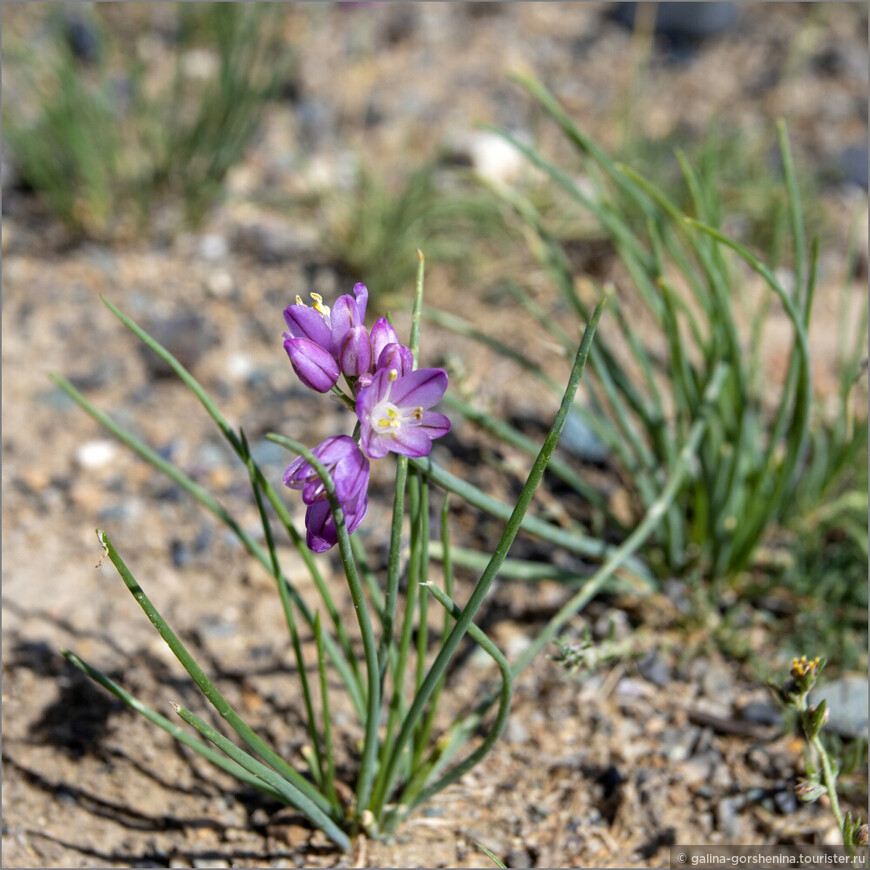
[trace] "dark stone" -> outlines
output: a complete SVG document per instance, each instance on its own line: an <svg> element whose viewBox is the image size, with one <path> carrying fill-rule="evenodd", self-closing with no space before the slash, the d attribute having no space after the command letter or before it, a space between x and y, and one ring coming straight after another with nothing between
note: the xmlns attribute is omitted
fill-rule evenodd
<svg viewBox="0 0 870 870"><path fill-rule="evenodd" d="M868 142L863 144L851 146L845 149L841 154L838 161L838 174L844 183L853 184L868 191Z"/></svg>
<svg viewBox="0 0 870 870"><path fill-rule="evenodd" d="M92 391L106 386L118 373L116 367L108 362L104 361L99 363L88 371L78 374L73 374L68 376L69 382L78 390L83 393Z"/></svg>
<svg viewBox="0 0 870 870"><path fill-rule="evenodd" d="M67 18L64 28L64 37L67 45L75 58L87 64L92 64L99 60L102 46L99 36L94 28L87 22L77 15L72 15Z"/></svg>
<svg viewBox="0 0 870 870"><path fill-rule="evenodd" d="M193 369L207 350L217 343L217 337L209 321L200 315L188 312L184 312L164 320L152 321L144 324L144 329L160 344L165 348L187 369ZM149 375L153 378L167 378L176 376L169 364L144 345L139 345L140 352Z"/></svg>
<svg viewBox="0 0 870 870"><path fill-rule="evenodd" d="M740 717L746 721L768 726L781 726L783 719L780 709L771 703L760 701L754 701L748 703L739 710Z"/></svg>
<svg viewBox="0 0 870 870"><path fill-rule="evenodd" d="M271 466L283 468L293 460L294 455L285 448L274 442L265 439L261 439L251 446L250 451L252 457L257 464L261 466Z"/></svg>
<svg viewBox="0 0 870 870"><path fill-rule="evenodd" d="M170 549L172 562L175 567L182 567L188 563L190 558L190 552L185 543L178 539L171 540Z"/></svg>
<svg viewBox="0 0 870 870"><path fill-rule="evenodd" d="M599 465L604 464L607 460L609 455L606 447L596 435L580 414L573 410L568 415L559 443L563 449L584 461Z"/></svg>
<svg viewBox="0 0 870 870"><path fill-rule="evenodd" d="M638 664L638 670L645 679L661 689L670 683L670 669L666 662L660 657L655 650L642 659Z"/></svg>
<svg viewBox="0 0 870 870"><path fill-rule="evenodd" d="M797 811L798 807L798 803L793 785L788 785L774 792L773 797L773 802L776 809L780 814L786 815Z"/></svg>
<svg viewBox="0 0 870 870"><path fill-rule="evenodd" d="M655 33L668 37L682 39L703 39L719 35L731 29L736 23L738 15L736 4L731 2L662 2L657 4L655 27ZM614 12L616 20L628 27L634 28L637 8L637 2L618 3Z"/></svg>
<svg viewBox="0 0 870 870"><path fill-rule="evenodd" d="M531 857L525 848L511 850L506 857L505 865L509 868L528 868L532 867Z"/></svg>
<svg viewBox="0 0 870 870"><path fill-rule="evenodd" d="M240 249L252 255L264 263L280 263L307 255L312 252L312 238L308 235L288 227L255 223L239 227L236 232L234 243Z"/></svg>

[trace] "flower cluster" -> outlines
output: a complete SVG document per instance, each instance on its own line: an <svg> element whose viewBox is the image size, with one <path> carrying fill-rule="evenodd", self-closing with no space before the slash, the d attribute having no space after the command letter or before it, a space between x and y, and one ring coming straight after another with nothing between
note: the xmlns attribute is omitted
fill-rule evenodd
<svg viewBox="0 0 870 870"><path fill-rule="evenodd" d="M434 440L450 431L449 418L430 409L440 401L448 385L447 373L440 369L414 369L412 350L401 344L395 331L386 318L378 319L369 333L364 325L368 296L366 285L359 283L353 287L353 295L342 295L330 309L319 294L311 293L312 306L306 305L300 297L283 311L288 330L284 335L284 346L296 374L307 387L322 393L335 392L354 405L358 420L359 444L350 436L332 436L312 451L331 474L349 533L354 531L364 518L368 505L369 459L381 459L391 452L411 457L427 456ZM303 500L308 506L305 522L309 549L323 553L337 543L337 531L322 482L311 465L300 457L287 468L283 481L288 487L302 491ZM354 398L349 397L337 385L342 375Z"/></svg>

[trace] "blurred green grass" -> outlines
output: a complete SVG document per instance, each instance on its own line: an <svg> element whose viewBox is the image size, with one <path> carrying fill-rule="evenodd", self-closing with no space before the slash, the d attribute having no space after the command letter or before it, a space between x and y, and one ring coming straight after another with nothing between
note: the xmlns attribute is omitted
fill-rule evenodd
<svg viewBox="0 0 870 870"><path fill-rule="evenodd" d="M3 137L23 182L41 197L52 214L76 232L98 237L130 236L151 229L157 209L166 205L180 212L176 227L198 223L220 195L227 171L238 162L255 131L266 103L277 95L294 61L276 24L281 13L276 4L172 4L172 33L132 32L107 24L100 4L69 8L59 4L43 4L44 16L37 46L4 27L2 43L4 66L13 82L14 95L3 103Z"/></svg>

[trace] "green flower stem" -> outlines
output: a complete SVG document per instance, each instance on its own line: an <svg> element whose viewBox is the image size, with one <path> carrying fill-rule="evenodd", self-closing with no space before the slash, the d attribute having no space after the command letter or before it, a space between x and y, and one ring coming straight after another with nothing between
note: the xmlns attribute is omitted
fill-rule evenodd
<svg viewBox="0 0 870 870"><path fill-rule="evenodd" d="M445 593L451 599L453 595L453 564L449 528L449 493L445 493L443 498L440 519L441 544L439 548L439 556L435 556L436 559L440 558L444 580ZM433 728L441 693L446 680L446 671L436 685L431 698L428 713L425 719L419 742L421 753L428 746ZM449 634L452 624L450 612L445 610L439 646L443 646ZM419 768L420 759L418 755L414 761L413 768ZM438 544L430 541L429 546L431 551ZM480 570L484 569L486 565L481 565Z"/></svg>
<svg viewBox="0 0 870 870"><path fill-rule="evenodd" d="M405 791L402 795L399 804L407 807L408 812L463 776L486 756L502 733L509 713L513 679L510 668L504 656L490 639L472 621L468 626L468 635L497 663L502 679L497 715L492 727L478 748L439 779L416 794ZM461 608L447 596L445 592L430 582L422 583L454 619L458 620L462 613ZM387 827L388 832L402 819L397 817L392 827Z"/></svg>
<svg viewBox="0 0 870 870"><path fill-rule="evenodd" d="M241 750L237 746L190 711L176 704L175 710L183 720L195 728L205 737L238 764L282 794L283 799L301 812L328 836L344 852L350 851L350 841L347 836L325 812L302 792L280 777L268 767Z"/></svg>
<svg viewBox="0 0 870 870"><path fill-rule="evenodd" d="M420 478L420 528L421 550L417 576L413 582L423 585L428 582L430 561L429 546L430 527L429 510L429 483L418 471ZM429 635L428 628L428 596L420 594L417 636L417 651L415 681L415 693L419 690L424 678ZM425 734L425 718L420 721L414 741L414 749L412 759L412 768L416 765L425 747L423 742Z"/></svg>
<svg viewBox="0 0 870 870"><path fill-rule="evenodd" d="M839 802L836 784L836 780L828 754L818 734L809 739L811 744L819 755L821 766L822 777L831 805L831 810L840 831L845 835L844 821ZM852 845L850 842L845 845Z"/></svg>
<svg viewBox="0 0 870 870"><path fill-rule="evenodd" d="M377 753L380 706L380 675L377 650L368 607L355 563L343 512L336 495L335 485L330 474L316 456L302 444L285 436L270 434L266 437L302 456L313 468L323 484L336 526L340 555L357 617L363 643L367 674L367 706L365 720L365 738L356 795L354 830L358 829L360 816L368 806Z"/></svg>
<svg viewBox="0 0 870 870"><path fill-rule="evenodd" d="M832 767L830 759L820 737L820 729L815 733L805 724L808 707L807 700L807 692L795 699L795 705L801 714L802 727L807 741L815 750L820 760L822 779L831 804L831 810L840 831L844 838L844 845L854 845L845 841L847 832L844 823L844 818L840 807L836 784L836 776Z"/></svg>
<svg viewBox="0 0 870 870"><path fill-rule="evenodd" d="M393 636L401 566L401 542L407 482L408 459L404 456L399 456L396 463L396 472L387 573L387 580L383 611L383 630L379 653L385 669L389 660L389 651L393 646ZM381 674L381 686L386 671Z"/></svg>
<svg viewBox="0 0 870 870"><path fill-rule="evenodd" d="M410 554L408 570L408 584L405 596L405 607L395 667L392 671L392 695L389 707L384 738L380 748L379 766L372 795L372 806L377 807L382 806L386 798L385 792L387 787L385 776L394 733L401 716L401 706L404 696L404 681L412 638L414 617L417 600L419 569L421 554L420 515L420 474L410 477L408 488L410 517ZM375 815L379 818L380 812L376 810Z"/></svg>
<svg viewBox="0 0 870 870"><path fill-rule="evenodd" d="M520 528L524 516L560 436L575 396L604 305L603 299L596 308L581 341L561 405L553 425L532 468L503 534L489 564L477 584L470 598L431 667L406 716L392 750L384 776L387 784L385 794L391 791L400 758L430 697L473 618L483 601ZM383 802L374 807L376 818L382 813Z"/></svg>
<svg viewBox="0 0 870 870"><path fill-rule="evenodd" d="M113 694L129 707L168 733L172 737L196 752L218 767L245 783L258 789L280 801L285 802L283 794L265 782L198 739L192 736L165 717L159 714L126 691L104 674L87 663L70 650L63 649L62 655L93 680Z"/></svg>
<svg viewBox="0 0 870 870"><path fill-rule="evenodd" d="M208 678L182 643L159 613L133 576L108 538L102 530L97 530L98 539L130 592L173 653L214 708L245 742L286 780L327 813L330 808L324 796L266 744L242 719L220 692Z"/></svg>
<svg viewBox="0 0 870 870"><path fill-rule="evenodd" d="M362 719L365 696L365 684L349 637L343 621L321 572L310 551L293 524L286 506L257 466L254 465L259 483L291 538L310 573L323 603L335 629L339 645L344 657L340 668L334 654L330 655L341 676L348 671L352 673L354 684L350 694L358 714ZM335 648L335 642L331 636L324 631L323 636L327 652ZM347 686L347 678L342 677ZM310 624L313 629L313 619Z"/></svg>
<svg viewBox="0 0 870 870"><path fill-rule="evenodd" d="M326 760L326 766L323 779L327 795L337 812L341 813L341 805L335 787L335 767L332 736L329 697L326 667L326 659L323 641L323 633L319 613L315 613L314 633L317 652L323 722L323 738Z"/></svg>
<svg viewBox="0 0 870 870"><path fill-rule="evenodd" d="M195 396L215 423L241 461L247 465L253 463L263 490L276 510L295 547L302 557L331 617L346 658L358 682L362 685L357 663L335 604L312 555L292 522L286 508L251 457L241 433L237 435L210 397L199 383L173 355L143 329L103 296L103 302L125 327L166 363ZM357 700L362 692L361 688L351 695ZM308 614L305 618L309 625L314 625ZM339 389L338 393L353 404ZM358 712L363 708L360 701Z"/></svg>
<svg viewBox="0 0 870 870"><path fill-rule="evenodd" d="M368 563L364 546L361 542L359 535L351 535L350 539L353 554L367 588L371 602L383 628L384 614L384 597L379 585L377 578Z"/></svg>
<svg viewBox="0 0 870 870"><path fill-rule="evenodd" d="M457 495L469 504L503 521L508 521L512 515L511 506L485 493L478 488L457 477L438 465L429 457L410 460L410 464L419 469L435 484L445 490ZM534 516L524 516L521 525L523 530L539 538L578 554L600 560L608 558L614 550L612 546L577 533L556 527ZM638 559L630 559L624 566L640 578L650 579L650 571Z"/></svg>
<svg viewBox="0 0 870 870"><path fill-rule="evenodd" d="M291 640L299 676L302 686L307 728L314 752L314 764L312 768L312 775L320 785L324 780L323 760L314 712L310 686L291 600L286 587L279 579L277 585L282 606ZM265 510L253 461L250 456L247 441L242 431L241 436L242 445L248 458L248 470L272 565L272 573L275 578L280 578L281 571L270 523ZM315 614L315 624L319 626L318 617Z"/></svg>
<svg viewBox="0 0 870 870"><path fill-rule="evenodd" d="M408 345L413 357L413 368L417 368L419 349L419 340L421 323L425 260L422 251L417 249L418 265L415 286L415 294L412 311L411 327Z"/></svg>
<svg viewBox="0 0 870 870"><path fill-rule="evenodd" d="M209 492L178 469L92 404L62 376L51 372L50 379L99 424L126 446L184 490L231 530L249 553L253 556L271 573L271 565L268 555ZM359 686L348 666L347 661L332 636L328 634L324 638L327 650L337 670L344 681L356 709L361 718L364 707ZM313 625L313 614L294 586L283 576L275 580L285 584L293 602L309 626ZM258 477L270 502L275 505L279 500L258 469ZM314 564L310 554L303 542L298 548L309 569ZM312 575L317 583L319 574L315 565ZM293 541L300 540L297 532Z"/></svg>

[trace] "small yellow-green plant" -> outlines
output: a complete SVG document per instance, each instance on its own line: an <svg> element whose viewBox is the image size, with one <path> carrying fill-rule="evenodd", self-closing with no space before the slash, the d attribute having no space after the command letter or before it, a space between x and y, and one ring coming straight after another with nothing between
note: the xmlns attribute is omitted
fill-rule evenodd
<svg viewBox="0 0 870 870"><path fill-rule="evenodd" d="M793 660L789 678L780 685L771 680L769 685L775 697L785 708L796 711L810 751L806 764L806 777L798 784L797 793L801 800L809 803L814 802L826 794L845 847L866 846L868 842L868 826L859 819L853 819L850 812L842 814L837 789L837 780L840 773L839 767L830 756L821 738L821 733L830 715L826 701L822 700L813 706L809 702L809 695L817 683L825 662L817 657L810 661L805 655Z"/></svg>

